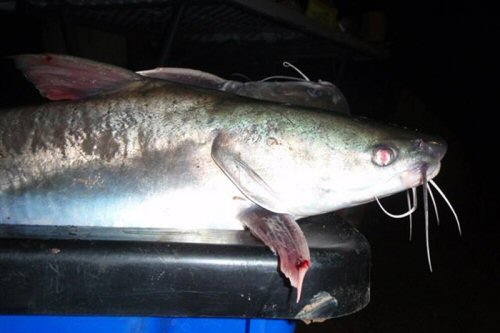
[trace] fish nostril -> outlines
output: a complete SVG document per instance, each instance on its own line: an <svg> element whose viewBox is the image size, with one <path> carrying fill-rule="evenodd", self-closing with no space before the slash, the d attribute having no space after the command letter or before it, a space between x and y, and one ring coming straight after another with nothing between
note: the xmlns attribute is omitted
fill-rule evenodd
<svg viewBox="0 0 500 333"><path fill-rule="evenodd" d="M431 157L439 160L443 158L447 150L447 143L443 140L435 139L429 140L421 139L417 139L413 142L415 149L419 150L426 154L429 154Z"/></svg>
<svg viewBox="0 0 500 333"><path fill-rule="evenodd" d="M419 148L423 150L434 158L441 160L444 156L446 153L447 149L447 145L445 141L441 140L428 140L430 141L422 140L418 140L420 141Z"/></svg>
<svg viewBox="0 0 500 333"><path fill-rule="evenodd" d="M437 141L435 141L431 142L431 146L433 151L435 155L438 159L442 159L446 153L447 149L447 145L445 141L441 140Z"/></svg>

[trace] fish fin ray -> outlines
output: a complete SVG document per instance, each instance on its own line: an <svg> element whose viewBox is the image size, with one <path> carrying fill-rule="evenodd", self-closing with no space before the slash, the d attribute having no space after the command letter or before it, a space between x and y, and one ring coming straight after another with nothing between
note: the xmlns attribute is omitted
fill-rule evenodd
<svg viewBox="0 0 500 333"><path fill-rule="evenodd" d="M263 242L275 253L279 256L280 268L281 272L290 280L290 284L297 289L297 303L300 301L304 277L311 264L310 252L305 236L297 223L293 217L287 214L282 214L274 213L258 206L254 206L241 213L239 217L244 224L251 232L255 236Z"/></svg>
<svg viewBox="0 0 500 333"><path fill-rule="evenodd" d="M85 59L65 55L49 54L26 54L12 57L18 69L22 71L29 81L33 83L41 95L51 100L76 100L109 91L116 90L132 82L144 79L140 75L125 69L102 63Z"/></svg>
<svg viewBox="0 0 500 333"><path fill-rule="evenodd" d="M228 133L220 133L215 139L212 146L212 157L216 163L228 177L238 188L245 196L258 205L274 211L286 211L278 195L266 182L263 178L244 161L240 158L237 146L237 141L232 138Z"/></svg>
<svg viewBox="0 0 500 333"><path fill-rule="evenodd" d="M216 75L198 70L186 68L166 67L160 67L150 70L138 71L137 74L146 77L169 81L201 87L215 89L219 89L223 84L227 82L226 80L217 76Z"/></svg>

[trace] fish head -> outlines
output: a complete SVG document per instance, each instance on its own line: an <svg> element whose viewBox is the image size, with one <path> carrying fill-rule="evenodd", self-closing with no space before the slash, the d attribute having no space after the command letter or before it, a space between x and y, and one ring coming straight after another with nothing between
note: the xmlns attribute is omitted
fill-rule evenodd
<svg viewBox="0 0 500 333"><path fill-rule="evenodd" d="M410 140L395 140L381 143L374 145L371 154L371 162L373 166L366 169L369 174L371 169L373 174L371 176L372 180L371 184L379 189L374 191L384 194L389 194L422 185L424 179L432 179L438 174L441 164L441 160L444 156L446 152L446 143L442 140L435 139L431 140L418 138ZM374 181L374 177L379 178L379 181Z"/></svg>
<svg viewBox="0 0 500 333"><path fill-rule="evenodd" d="M253 118L250 125L239 127L233 132L218 135L212 148L212 157L221 169L250 201L272 212L288 214L295 217L313 216L364 203L420 185L426 179L432 179L439 172L440 162L446 151L446 143L438 138L397 127L384 125L337 114L308 111L278 109L281 113L274 109L262 120Z"/></svg>
<svg viewBox="0 0 500 333"><path fill-rule="evenodd" d="M325 191L333 196L332 201L343 208L367 202L416 187L433 178L439 173L442 161L447 149L447 143L442 139L419 132L393 126L369 123L363 123L356 127L355 136L351 133L343 135L336 135L335 140L344 142L332 146L330 164L333 169L324 172L330 176L325 177L330 191ZM341 147L340 152L335 147Z"/></svg>
<svg viewBox="0 0 500 333"><path fill-rule="evenodd" d="M437 138L432 139L419 137L415 139L397 142L397 140L395 145L388 146L382 145L374 148L372 155L372 161L377 167L384 168L394 160L394 170L388 169L398 176L402 190L422 185L425 179L429 180L435 177L439 172L442 159L447 151L447 146L445 141Z"/></svg>

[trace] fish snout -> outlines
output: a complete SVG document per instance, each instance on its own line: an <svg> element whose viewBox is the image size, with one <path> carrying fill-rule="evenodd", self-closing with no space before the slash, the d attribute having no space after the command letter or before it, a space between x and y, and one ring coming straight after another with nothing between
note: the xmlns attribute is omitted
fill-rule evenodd
<svg viewBox="0 0 500 333"><path fill-rule="evenodd" d="M444 140L438 139L417 139L416 142L417 147L425 154L431 157L432 159L440 161L446 153L447 149L447 144Z"/></svg>

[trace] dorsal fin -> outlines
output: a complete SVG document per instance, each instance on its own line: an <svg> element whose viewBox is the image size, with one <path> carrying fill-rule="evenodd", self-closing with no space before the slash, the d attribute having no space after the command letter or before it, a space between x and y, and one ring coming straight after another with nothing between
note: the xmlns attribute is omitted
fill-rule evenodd
<svg viewBox="0 0 500 333"><path fill-rule="evenodd" d="M51 100L74 100L83 98L109 91L118 89L134 81L143 80L141 76L131 71L122 68L85 59L65 55L45 54L27 54L13 57L16 65L23 73L35 86L43 96Z"/></svg>
<svg viewBox="0 0 500 333"><path fill-rule="evenodd" d="M228 81L213 74L194 69L170 67L160 67L150 70L138 71L137 74L148 77L165 80L212 89L219 89Z"/></svg>

